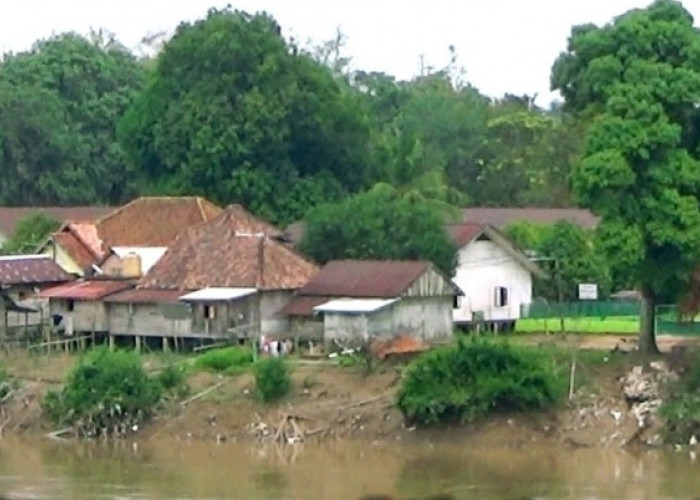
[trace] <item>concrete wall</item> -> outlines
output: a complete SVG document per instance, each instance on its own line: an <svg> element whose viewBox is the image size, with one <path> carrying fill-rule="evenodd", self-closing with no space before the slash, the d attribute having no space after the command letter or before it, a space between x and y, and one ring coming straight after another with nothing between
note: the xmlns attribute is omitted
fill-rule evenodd
<svg viewBox="0 0 700 500"><path fill-rule="evenodd" d="M158 336L175 337L187 337L192 331L192 322L187 304L172 304L174 312L174 306L182 306L183 316L169 312L171 305L148 303L130 304L112 303L108 305L109 330L112 335Z"/></svg>
<svg viewBox="0 0 700 500"><path fill-rule="evenodd" d="M324 335L324 322L323 317L319 315L320 316L306 317L294 316L289 319L290 325L289 329L291 336L303 340L310 340L316 342L323 341Z"/></svg>
<svg viewBox="0 0 700 500"><path fill-rule="evenodd" d="M290 325L289 318L278 314L280 310L290 302L295 292L291 291L274 290L276 291L259 291L260 325L262 334L275 334L290 332Z"/></svg>
<svg viewBox="0 0 700 500"><path fill-rule="evenodd" d="M458 266L453 280L466 295L458 299L458 307L453 312L453 318L456 323L472 321L474 312L483 312L485 321L511 321L519 318L521 305L530 303L532 299L532 275L500 247L488 240L477 240L468 244L460 250ZM507 288L508 300L506 305L501 307L496 306L494 290L498 287Z"/></svg>
<svg viewBox="0 0 700 500"><path fill-rule="evenodd" d="M86 301L78 300L72 301L61 299L50 299L49 303L50 315L58 314L63 316L64 320L60 326L67 326L68 332L71 328L76 335L94 332L108 332L109 326L106 304L100 301ZM72 311L69 309L72 302Z"/></svg>

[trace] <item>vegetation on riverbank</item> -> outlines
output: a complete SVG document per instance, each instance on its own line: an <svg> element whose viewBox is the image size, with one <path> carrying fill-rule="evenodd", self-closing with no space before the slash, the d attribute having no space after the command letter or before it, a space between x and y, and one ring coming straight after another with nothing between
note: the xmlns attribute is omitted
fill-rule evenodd
<svg viewBox="0 0 700 500"><path fill-rule="evenodd" d="M410 366L398 395L398 406L407 420L420 424L432 424L459 421L471 421L491 414L512 411L543 409L554 405L564 395L565 379L559 366L548 366L547 361L536 349L480 340L462 340L454 347L446 347L432 351L421 356Z"/></svg>
<svg viewBox="0 0 700 500"><path fill-rule="evenodd" d="M252 348L233 346L228 347L212 349L198 356L195 361L195 367L217 373L229 375L234 375L239 373L254 362Z"/></svg>
<svg viewBox="0 0 700 500"><path fill-rule="evenodd" d="M660 412L665 422L665 441L680 444L688 444L693 439L700 440L700 349L687 354L679 371L681 372L679 380L668 388L668 394Z"/></svg>
<svg viewBox="0 0 700 500"><path fill-rule="evenodd" d="M281 399L289 393L291 388L291 380L288 366L283 359L275 357L261 359L255 366L255 378L256 392L259 398L264 402L273 402Z"/></svg>
<svg viewBox="0 0 700 500"><path fill-rule="evenodd" d="M43 402L43 407L47 415L57 424L71 427L75 433L82 437L121 436L138 428L138 424L153 414L162 397L166 391L176 389L184 382L184 376L175 369L167 369L160 376L150 377L143 368L141 357L136 352L118 350L112 351L106 348L97 348L87 353L69 375L61 391L49 391Z"/></svg>

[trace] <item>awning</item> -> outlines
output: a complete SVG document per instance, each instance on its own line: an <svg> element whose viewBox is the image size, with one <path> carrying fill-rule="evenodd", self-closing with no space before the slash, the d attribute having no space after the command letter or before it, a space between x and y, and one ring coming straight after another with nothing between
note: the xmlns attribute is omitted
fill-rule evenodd
<svg viewBox="0 0 700 500"><path fill-rule="evenodd" d="M257 289L253 288L231 287L233 288L215 287L208 287L179 297L179 300L184 301L192 301L190 302L203 301L211 302L218 301L230 301L239 299L257 293Z"/></svg>
<svg viewBox="0 0 700 500"><path fill-rule="evenodd" d="M391 299L338 299L329 301L313 308L314 312L321 313L362 314L376 312L389 306L399 301L399 298Z"/></svg>

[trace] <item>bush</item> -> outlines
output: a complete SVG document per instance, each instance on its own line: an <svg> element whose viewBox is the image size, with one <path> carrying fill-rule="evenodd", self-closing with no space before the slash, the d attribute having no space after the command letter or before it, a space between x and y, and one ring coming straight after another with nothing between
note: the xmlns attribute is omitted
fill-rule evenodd
<svg viewBox="0 0 700 500"><path fill-rule="evenodd" d="M140 356L132 351L111 351L106 348L99 348L91 351L82 359L69 376L64 388L59 392L50 391L43 402L44 411L59 425L71 425L79 435L86 437L105 435L121 436L127 433L138 423L150 416L161 399L162 387L156 379L149 377L142 367Z"/></svg>
<svg viewBox="0 0 700 500"><path fill-rule="evenodd" d="M692 436L700 440L700 350L688 354L683 362L683 372L679 380L669 388L667 397L660 410L660 414L664 420L664 433L666 441L675 444L688 444Z"/></svg>
<svg viewBox="0 0 700 500"><path fill-rule="evenodd" d="M174 394L178 396L184 395L189 392L189 388L186 382L187 370L185 366L181 364L170 364L160 371L156 377L157 380L164 392Z"/></svg>
<svg viewBox="0 0 700 500"><path fill-rule="evenodd" d="M196 360L195 365L199 368L219 373L235 373L244 367L251 365L253 362L253 354L251 348L236 347L232 346L227 348L215 349L210 350L200 356Z"/></svg>
<svg viewBox="0 0 700 500"><path fill-rule="evenodd" d="M565 381L553 371L547 369L545 360L534 348L514 347L504 343L460 339L456 347L441 348L422 355L410 365L398 395L398 406L408 421L420 424L431 424L454 421L470 421L488 414L509 411L519 411L544 408L556 402L564 392Z"/></svg>
<svg viewBox="0 0 700 500"><path fill-rule="evenodd" d="M255 375L256 391L261 400L265 402L277 401L287 395L291 388L291 381L289 371L287 366L281 358L269 357L261 360L255 367Z"/></svg>

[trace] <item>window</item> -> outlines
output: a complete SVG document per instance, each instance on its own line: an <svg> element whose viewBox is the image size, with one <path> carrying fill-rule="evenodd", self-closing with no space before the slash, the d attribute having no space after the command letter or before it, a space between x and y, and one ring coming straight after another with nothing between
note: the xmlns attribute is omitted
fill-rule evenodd
<svg viewBox="0 0 700 500"><path fill-rule="evenodd" d="M67 301L67 309L69 312L73 312L74 310L75 304L73 299Z"/></svg>
<svg viewBox="0 0 700 500"><path fill-rule="evenodd" d="M453 298L453 309L460 309L462 305L462 297L460 296L455 294Z"/></svg>
<svg viewBox="0 0 700 500"><path fill-rule="evenodd" d="M204 317L207 319L214 319L215 317L215 306L208 305L204 305Z"/></svg>
<svg viewBox="0 0 700 500"><path fill-rule="evenodd" d="M494 305L497 307L504 307L508 305L508 292L507 288L498 286L500 287L495 287L494 294Z"/></svg>

